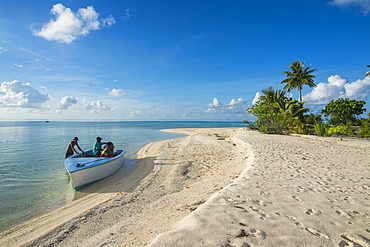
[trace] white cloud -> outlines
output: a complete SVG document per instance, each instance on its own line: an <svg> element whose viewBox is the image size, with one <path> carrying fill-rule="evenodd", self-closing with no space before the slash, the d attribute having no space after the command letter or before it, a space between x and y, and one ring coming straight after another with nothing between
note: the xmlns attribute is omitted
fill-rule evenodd
<svg viewBox="0 0 370 247"><path fill-rule="evenodd" d="M57 107L59 109L69 109L67 108L73 105L78 103L78 101L75 97L71 96L65 96L67 97L63 97L60 101Z"/></svg>
<svg viewBox="0 0 370 247"><path fill-rule="evenodd" d="M112 89L108 94L108 95L113 96L119 97L126 96L126 93L123 92L122 89Z"/></svg>
<svg viewBox="0 0 370 247"><path fill-rule="evenodd" d="M352 5L357 6L359 6L360 7L362 12L365 14L369 13L370 11L370 1L368 0L334 0L328 3L336 6L345 7Z"/></svg>
<svg viewBox="0 0 370 247"><path fill-rule="evenodd" d="M42 95L39 91L35 89L28 83L24 84L16 80L9 82L4 81L0 86L0 106L9 107L35 107L51 98L47 95Z"/></svg>
<svg viewBox="0 0 370 247"><path fill-rule="evenodd" d="M24 66L20 64L14 63L14 67L15 66L19 68L23 68Z"/></svg>
<svg viewBox="0 0 370 247"><path fill-rule="evenodd" d="M125 21L131 19L130 13L130 9L126 9L125 12L126 13L122 16L122 20Z"/></svg>
<svg viewBox="0 0 370 247"><path fill-rule="evenodd" d="M320 83L309 93L303 96L303 100L309 105L325 105L331 101L340 98L349 98L359 100L365 100L370 94L370 78L368 77L356 81L351 83L347 79L343 78L338 75L333 75L328 78L328 83Z"/></svg>
<svg viewBox="0 0 370 247"><path fill-rule="evenodd" d="M260 98L261 97L261 93L260 92L256 92L255 96L252 102L252 105L255 105Z"/></svg>
<svg viewBox="0 0 370 247"><path fill-rule="evenodd" d="M213 101L213 103L211 103L208 105L210 109L211 108L216 108L222 105L219 101L218 98L214 98Z"/></svg>
<svg viewBox="0 0 370 247"><path fill-rule="evenodd" d="M90 110L90 113L98 113L106 111L111 110L111 108L105 105L104 105L102 101L93 101L87 106L87 110Z"/></svg>
<svg viewBox="0 0 370 247"><path fill-rule="evenodd" d="M0 54L1 54L8 51L9 50L2 47L0 47Z"/></svg>
<svg viewBox="0 0 370 247"><path fill-rule="evenodd" d="M214 113L233 114L246 114L246 102L242 98L234 99L231 100L230 103L224 105L217 99L219 98L214 98L212 103L208 104L208 109L205 111L208 113Z"/></svg>
<svg viewBox="0 0 370 247"><path fill-rule="evenodd" d="M128 115L130 118L134 118L138 117L147 116L154 112L153 111L149 112L148 112L142 107L129 107L131 108L127 108L128 113L129 111Z"/></svg>
<svg viewBox="0 0 370 247"><path fill-rule="evenodd" d="M104 27L105 26L109 27L113 25L113 23L114 25L116 21L115 20L112 16L111 14L110 16L106 17L108 18L102 19L102 23Z"/></svg>
<svg viewBox="0 0 370 247"><path fill-rule="evenodd" d="M59 3L54 5L51 10L51 14L55 15L55 20L51 20L43 26L41 30L33 30L34 35L42 37L48 40L52 40L57 41L61 43L70 43L79 37L88 35L90 31L99 30L101 25L106 26L112 26L115 22L114 18L111 16L101 21L99 19L99 14L94 10L93 6L89 6L86 8L81 8L74 14L71 9L66 7Z"/></svg>

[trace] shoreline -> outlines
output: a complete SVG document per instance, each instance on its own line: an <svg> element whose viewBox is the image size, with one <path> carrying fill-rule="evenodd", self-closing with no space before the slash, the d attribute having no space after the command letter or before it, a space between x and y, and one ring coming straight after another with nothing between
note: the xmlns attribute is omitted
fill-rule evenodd
<svg viewBox="0 0 370 247"><path fill-rule="evenodd" d="M137 164L134 169L125 177L123 181L117 183L114 178L118 174L114 174L108 179L104 179L88 186L82 194L87 194L69 204L50 213L46 214L10 229L0 233L0 245L15 246L25 245L28 246L36 246L36 243L42 240L46 242L50 239L55 238L52 242L58 243L63 235L69 234L69 229L73 229L75 225L80 224L80 219L85 219L91 215L101 211L101 207L105 207L113 201L123 201L121 203L136 204L135 197L139 197L143 190L147 190L149 195L152 190L161 189L169 184L164 185L162 184L155 188L150 189L149 186L153 186L154 181L159 175L161 183L164 177L162 173L164 172L161 166L153 155L160 149L167 149L169 145L183 139L189 138L189 136L177 138L147 144L136 153L137 160ZM176 164L175 172L183 173L188 168L187 164ZM169 193L180 190L174 181L175 185L170 184L171 187ZM192 202L195 206L189 206L193 208L201 202L209 198L208 194L206 197L195 202ZM227 177L221 186L225 186L230 182ZM216 191L219 187L209 189L207 185L205 190L210 190L211 192ZM156 198L164 197L161 192ZM178 133L188 134L180 131ZM115 181L110 184L111 179ZM169 133L175 130L168 130ZM96 188L100 190L95 192ZM200 129L202 133L204 129Z"/></svg>
<svg viewBox="0 0 370 247"><path fill-rule="evenodd" d="M307 136L289 136L267 135L241 128L221 128L217 129L175 129L162 131L187 134L188 136L146 144L137 154L137 166L119 183L111 184L103 180L96 183L106 183L106 188L83 197L64 207L0 234L0 245L13 246L37 246L41 245L66 246L166 246L246 246L263 245L302 246L306 245L343 246L353 244L370 246L367 236L370 231L369 222L370 214L369 210L370 190L369 158L370 142L363 140L344 140Z"/></svg>

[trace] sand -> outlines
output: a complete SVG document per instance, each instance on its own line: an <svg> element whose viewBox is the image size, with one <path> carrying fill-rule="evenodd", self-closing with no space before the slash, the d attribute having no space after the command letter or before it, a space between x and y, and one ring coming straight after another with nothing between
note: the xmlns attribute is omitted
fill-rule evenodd
<svg viewBox="0 0 370 247"><path fill-rule="evenodd" d="M168 131L190 135L185 137L148 144L137 153L138 162L134 170L122 179L117 173L111 178L102 180L85 190L86 194L69 205L0 234L0 246L241 246L370 246L370 141L352 138L341 139L306 136L267 135L241 128L224 128L220 129L181 129Z"/></svg>

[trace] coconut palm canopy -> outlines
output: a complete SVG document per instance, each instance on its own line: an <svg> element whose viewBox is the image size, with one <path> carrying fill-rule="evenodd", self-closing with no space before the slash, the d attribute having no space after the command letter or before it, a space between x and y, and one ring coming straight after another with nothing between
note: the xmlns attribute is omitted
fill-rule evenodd
<svg viewBox="0 0 370 247"><path fill-rule="evenodd" d="M304 63L306 62L302 62L299 60L294 62L290 65L290 67L291 71L285 71L284 74L288 77L282 81L281 84L286 84L283 89L289 92L294 89L298 89L299 93L299 101L302 102L302 90L304 85L308 85L310 87L316 87L313 78L315 78L315 76L311 74L318 69L311 69L311 66L306 66L308 67L304 68Z"/></svg>

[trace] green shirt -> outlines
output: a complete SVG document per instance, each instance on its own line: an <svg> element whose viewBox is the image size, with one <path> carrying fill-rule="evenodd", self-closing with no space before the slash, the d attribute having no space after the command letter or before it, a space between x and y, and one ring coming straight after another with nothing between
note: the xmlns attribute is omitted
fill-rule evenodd
<svg viewBox="0 0 370 247"><path fill-rule="evenodd" d="M104 143L96 141L93 146L93 153L94 155L98 155L100 150L102 149L102 144Z"/></svg>

